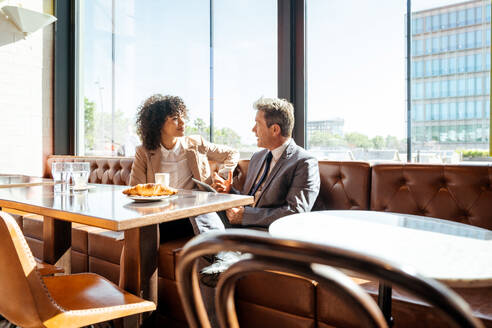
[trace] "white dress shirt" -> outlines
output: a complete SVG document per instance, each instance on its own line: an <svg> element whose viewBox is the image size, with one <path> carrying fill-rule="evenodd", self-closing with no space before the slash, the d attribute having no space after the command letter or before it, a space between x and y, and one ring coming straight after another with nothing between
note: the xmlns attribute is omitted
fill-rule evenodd
<svg viewBox="0 0 492 328"><path fill-rule="evenodd" d="M191 178L192 178L192 173L189 167L187 158L186 157L186 153L182 144L182 138L178 138L177 142L173 148L168 150L162 144L160 148L162 156L161 159L160 172L165 172L169 173L170 177L169 185L174 188L181 189L193 189L195 185Z"/></svg>

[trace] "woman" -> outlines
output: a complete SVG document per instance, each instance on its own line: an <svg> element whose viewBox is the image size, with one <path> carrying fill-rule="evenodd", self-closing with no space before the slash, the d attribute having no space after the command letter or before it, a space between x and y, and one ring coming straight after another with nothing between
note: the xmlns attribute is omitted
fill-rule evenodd
<svg viewBox="0 0 492 328"><path fill-rule="evenodd" d="M229 192L233 171L237 164L239 157L239 152L228 147L211 143L199 136L184 136L185 128L185 121L188 111L182 99L175 96L155 94L144 101L137 111L137 131L142 141L142 145L137 147L130 177L130 185L155 182L155 173L167 172L170 176L169 186L180 189L193 189L197 187L191 177L214 186L219 192ZM209 213L190 218L194 233L198 234L213 229L225 230L223 222L216 213ZM179 220L160 224L160 242L190 234L190 226L187 220ZM209 160L217 162L220 168L219 173L223 177L227 177L227 181L217 177L217 184L212 177ZM123 266L120 266L120 287L124 282ZM123 254L120 263L124 263ZM224 257L229 256L223 252Z"/></svg>
<svg viewBox="0 0 492 328"><path fill-rule="evenodd" d="M170 186L180 189L192 189L196 188L193 178L209 184L213 184L209 161L214 161L220 164L219 174L226 178L232 176L232 172L237 164L239 157L239 152L228 147L211 143L199 136L184 136L185 128L185 121L188 111L181 98L174 96L164 96L157 94L147 99L139 108L137 115L137 131L142 141L142 145L137 148L130 178L130 185L155 182L155 173L166 172L170 174ZM220 191L228 192L229 184L223 188L219 186Z"/></svg>

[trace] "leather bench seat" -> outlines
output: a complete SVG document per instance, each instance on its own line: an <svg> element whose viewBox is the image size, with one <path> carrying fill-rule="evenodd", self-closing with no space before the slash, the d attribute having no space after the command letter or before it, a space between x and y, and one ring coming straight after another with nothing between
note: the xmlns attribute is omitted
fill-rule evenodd
<svg viewBox="0 0 492 328"><path fill-rule="evenodd" d="M237 285L236 290L237 295L236 300L236 304L241 327L315 327L315 321L316 315L315 311L316 297L316 282L305 278L285 273L267 272L249 274L240 280Z"/></svg>
<svg viewBox="0 0 492 328"><path fill-rule="evenodd" d="M395 320L394 327L415 327L418 323L418 327L449 327L449 323L445 321L441 315L427 303L417 298L410 293L394 287L393 292L392 313ZM318 301L320 326L331 327L364 327L357 323L356 317L350 314L348 308L336 305L340 302L334 296L320 287L318 290ZM492 287L486 287L484 288L454 288L453 290L462 297L469 305L474 315L482 321L486 327L492 327L492 304L490 301L492 298ZM377 301L378 289L378 284L377 282L354 278L353 280L366 291Z"/></svg>
<svg viewBox="0 0 492 328"><path fill-rule="evenodd" d="M97 273L117 284L119 280L119 264L121 252L123 245L123 233L83 225L76 223L72 223L72 229L71 268L72 273L91 272ZM25 237L35 257L43 259L43 219L40 215L27 214L23 216L23 229Z"/></svg>

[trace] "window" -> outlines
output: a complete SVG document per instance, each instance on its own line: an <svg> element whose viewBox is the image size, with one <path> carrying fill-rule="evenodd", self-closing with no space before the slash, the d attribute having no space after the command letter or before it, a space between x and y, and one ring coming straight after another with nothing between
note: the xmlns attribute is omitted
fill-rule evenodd
<svg viewBox="0 0 492 328"><path fill-rule="evenodd" d="M456 57L450 57L449 60L449 74L455 74L457 71L457 64Z"/></svg>
<svg viewBox="0 0 492 328"><path fill-rule="evenodd" d="M436 103L432 104L432 111L431 120L439 120L439 115L440 117L439 109L440 105L439 103Z"/></svg>
<svg viewBox="0 0 492 328"><path fill-rule="evenodd" d="M469 77L466 82L467 84L466 90L466 94L467 96L471 96L475 94L475 78L471 77Z"/></svg>
<svg viewBox="0 0 492 328"><path fill-rule="evenodd" d="M448 36L446 35L442 36L441 35L440 42L441 45L440 50L442 52L447 51L449 49Z"/></svg>
<svg viewBox="0 0 492 328"><path fill-rule="evenodd" d="M413 19L412 32L412 34L418 34L423 33L423 18L415 18L417 19Z"/></svg>
<svg viewBox="0 0 492 328"><path fill-rule="evenodd" d="M458 96L457 85L457 80L455 79L450 79L448 83L449 83L449 95L450 97L454 97Z"/></svg>
<svg viewBox="0 0 492 328"><path fill-rule="evenodd" d="M475 101L475 110L476 118L483 118L483 110L482 101Z"/></svg>
<svg viewBox="0 0 492 328"><path fill-rule="evenodd" d="M466 33L466 48L471 48L475 47L475 31L470 31Z"/></svg>
<svg viewBox="0 0 492 328"><path fill-rule="evenodd" d="M422 61L417 61L414 70L415 73L414 73L416 77L423 77L424 65L423 66L424 62Z"/></svg>
<svg viewBox="0 0 492 328"><path fill-rule="evenodd" d="M457 26L462 26L466 25L466 10L459 10L458 13L458 21Z"/></svg>
<svg viewBox="0 0 492 328"><path fill-rule="evenodd" d="M463 73L466 72L466 56L461 56L459 57L458 58L458 71L459 73Z"/></svg>
<svg viewBox="0 0 492 328"><path fill-rule="evenodd" d="M432 62L432 75L434 76L439 75L439 71L440 61L439 59L433 59Z"/></svg>
<svg viewBox="0 0 492 328"><path fill-rule="evenodd" d="M457 26L457 12L455 11L453 11L449 13L449 28L453 28Z"/></svg>
<svg viewBox="0 0 492 328"><path fill-rule="evenodd" d="M432 98L438 98L440 94L440 81L433 81L432 84Z"/></svg>
<svg viewBox="0 0 492 328"><path fill-rule="evenodd" d="M447 58L442 58L441 61L441 74L446 75L450 73L449 64L449 59Z"/></svg>
<svg viewBox="0 0 492 328"><path fill-rule="evenodd" d="M458 80L458 91L457 95L460 96L465 96L466 94L466 80L463 78L459 79Z"/></svg>
<svg viewBox="0 0 492 328"><path fill-rule="evenodd" d="M441 25L441 29L447 29L448 27L449 21L449 17L448 13L444 13L440 15Z"/></svg>
<svg viewBox="0 0 492 328"><path fill-rule="evenodd" d="M134 121L138 106L149 96L156 93L176 95L183 99L189 110L186 134L199 134L208 139L210 135L210 112L214 109L214 142L225 143L242 150L249 151L255 142L252 130L254 114L251 104L262 95L277 96L277 43L276 0L258 0L229 7L227 1L215 0L213 16L215 26L213 47L215 58L211 66L210 27L210 7L208 1L175 1L169 0L145 2L130 0L113 1L96 0L92 1L78 1L78 47L79 87L77 91L79 116L77 127L77 155L118 155L131 156L140 141L136 134ZM255 24L251 26L249 18L255 15ZM232 103L235 107L234 115L230 115Z"/></svg>
<svg viewBox="0 0 492 328"><path fill-rule="evenodd" d="M481 95L483 94L482 85L482 78L480 77L476 77L474 83L475 81L475 90L474 94L477 95Z"/></svg>
<svg viewBox="0 0 492 328"><path fill-rule="evenodd" d="M425 105L425 119L426 121L430 121L432 118L432 104L429 103Z"/></svg>
<svg viewBox="0 0 492 328"><path fill-rule="evenodd" d="M449 40L449 50L452 51L458 49L457 39L457 35L456 34L452 34L448 36Z"/></svg>
<svg viewBox="0 0 492 328"><path fill-rule="evenodd" d="M475 54L474 58L475 64L474 70L477 72L482 71L482 55L480 52L479 54Z"/></svg>
<svg viewBox="0 0 492 328"><path fill-rule="evenodd" d="M452 102L450 103L449 104L449 119L454 120L457 118L457 103L453 102Z"/></svg>
<svg viewBox="0 0 492 328"><path fill-rule="evenodd" d="M406 110L405 97L405 57L400 55L405 53L405 36L401 33L405 20L405 3L400 1L387 1L375 10L374 2L363 0L310 0L306 2L307 74L307 144L309 151L320 158L329 159L349 159L351 155L357 160L383 159L381 150L386 150L390 160L397 150L402 158L406 157L405 128ZM437 48L433 49L432 40L424 42L420 35L412 40L413 54L417 56L439 50L439 37L437 41ZM412 99L424 99L424 84L413 80L412 87ZM415 16L412 22L417 25L412 28L413 34L419 33L422 28L428 29L432 23ZM416 77L424 73L427 64L416 62L412 75ZM321 121L325 121L328 127L317 129L314 125ZM381 18L382 11L385 18L385 24L373 24ZM385 90L384 97L381 97L381 90ZM382 121L377 117L386 117ZM348 24L352 21L358 24ZM420 119L418 114L414 118Z"/></svg>
<svg viewBox="0 0 492 328"><path fill-rule="evenodd" d="M422 53L422 40L413 40L412 43L412 53L414 56L421 55Z"/></svg>
<svg viewBox="0 0 492 328"><path fill-rule="evenodd" d="M78 108L84 120L79 119L77 151L78 155L133 155L135 147L140 141L136 134L134 121L137 108L143 100L155 93L177 95L181 97L190 110L191 119L201 118L208 122L209 38L209 18L208 5L198 2L192 7L170 1L144 2L128 0L113 2L114 8L111 1L79 1L79 63L81 80L79 82L78 96L80 100Z"/></svg>
<svg viewBox="0 0 492 328"><path fill-rule="evenodd" d="M431 40L430 38L425 40L425 54L431 54L433 50L432 47L432 38Z"/></svg>
<svg viewBox="0 0 492 328"><path fill-rule="evenodd" d="M466 21L467 25L470 25L475 24L475 8L468 8L466 11Z"/></svg>
<svg viewBox="0 0 492 328"><path fill-rule="evenodd" d="M433 38L432 39L432 53L438 53L440 50L440 39L439 37L435 37Z"/></svg>
<svg viewBox="0 0 492 328"><path fill-rule="evenodd" d="M466 115L466 103L464 102L459 102L458 105L458 119L465 119Z"/></svg>
<svg viewBox="0 0 492 328"><path fill-rule="evenodd" d="M440 24L439 20L440 16L438 15L434 15L431 17L432 25L432 31L436 31L439 30L440 26Z"/></svg>
<svg viewBox="0 0 492 328"><path fill-rule="evenodd" d="M475 56L473 55L467 55L466 58L466 72L473 72L475 69Z"/></svg>
<svg viewBox="0 0 492 328"><path fill-rule="evenodd" d="M482 7L477 7L475 8L476 18L475 23L479 24L482 23Z"/></svg>
<svg viewBox="0 0 492 328"><path fill-rule="evenodd" d="M440 126L439 129L440 130L439 133L440 133L439 136L439 141L444 142L448 141L447 140L447 127L445 126Z"/></svg>
<svg viewBox="0 0 492 328"><path fill-rule="evenodd" d="M440 119L443 120L448 120L449 118L449 103L442 103L440 107L440 115L441 113Z"/></svg>
<svg viewBox="0 0 492 328"><path fill-rule="evenodd" d="M430 99L433 98L432 86L432 82L428 81L430 82L425 82L425 97L426 99Z"/></svg>
<svg viewBox="0 0 492 328"><path fill-rule="evenodd" d="M466 33L459 33L457 36L457 49L464 49L466 46Z"/></svg>
<svg viewBox="0 0 492 328"><path fill-rule="evenodd" d="M473 101L467 101L466 104L466 117L467 119L471 119L475 118L475 102Z"/></svg>
<svg viewBox="0 0 492 328"><path fill-rule="evenodd" d="M255 112L252 105L260 96L271 97L277 97L277 0L257 0L241 2L225 0L214 0L214 86L214 142L229 145L241 150L241 158L250 158L253 152L257 150L255 134L251 131L254 124ZM251 19L254 15L254 24L251 24ZM323 82L316 79L317 84Z"/></svg>
<svg viewBox="0 0 492 328"><path fill-rule="evenodd" d="M472 46L474 47L481 47L482 45L482 31L480 30L476 31L475 32L475 45Z"/></svg>
<svg viewBox="0 0 492 328"><path fill-rule="evenodd" d="M448 92L448 81L446 80L443 80L439 81L438 80L438 84L440 82L440 97L448 97L449 93Z"/></svg>

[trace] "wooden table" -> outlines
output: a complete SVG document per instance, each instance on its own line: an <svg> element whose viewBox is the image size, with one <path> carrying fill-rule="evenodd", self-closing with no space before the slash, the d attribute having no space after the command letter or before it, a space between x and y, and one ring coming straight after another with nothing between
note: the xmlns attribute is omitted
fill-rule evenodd
<svg viewBox="0 0 492 328"><path fill-rule="evenodd" d="M130 292L157 303L157 266L159 242L158 235L158 224L165 222L253 203L253 197L229 194L218 194L196 191L180 190L177 195L167 200L145 203L136 203L121 193L127 186L94 184L89 191L62 194L53 192L53 186L42 185L26 187L0 189L0 206L44 216L43 238L44 242L44 260L54 265L64 254L69 253L71 242L71 222L75 222L116 231L124 230L125 236L124 244L125 260L124 266L126 279L124 288Z"/></svg>
<svg viewBox="0 0 492 328"><path fill-rule="evenodd" d="M492 231L450 221L427 217L395 213L368 211L325 211L296 214L279 219L270 226L269 231L273 236L336 246L388 260L399 264L411 266L424 276L435 279L451 287L477 287L492 286ZM379 303L388 320L391 316L391 286L383 286L380 290L380 296L383 301ZM386 295L381 295L382 290Z"/></svg>

